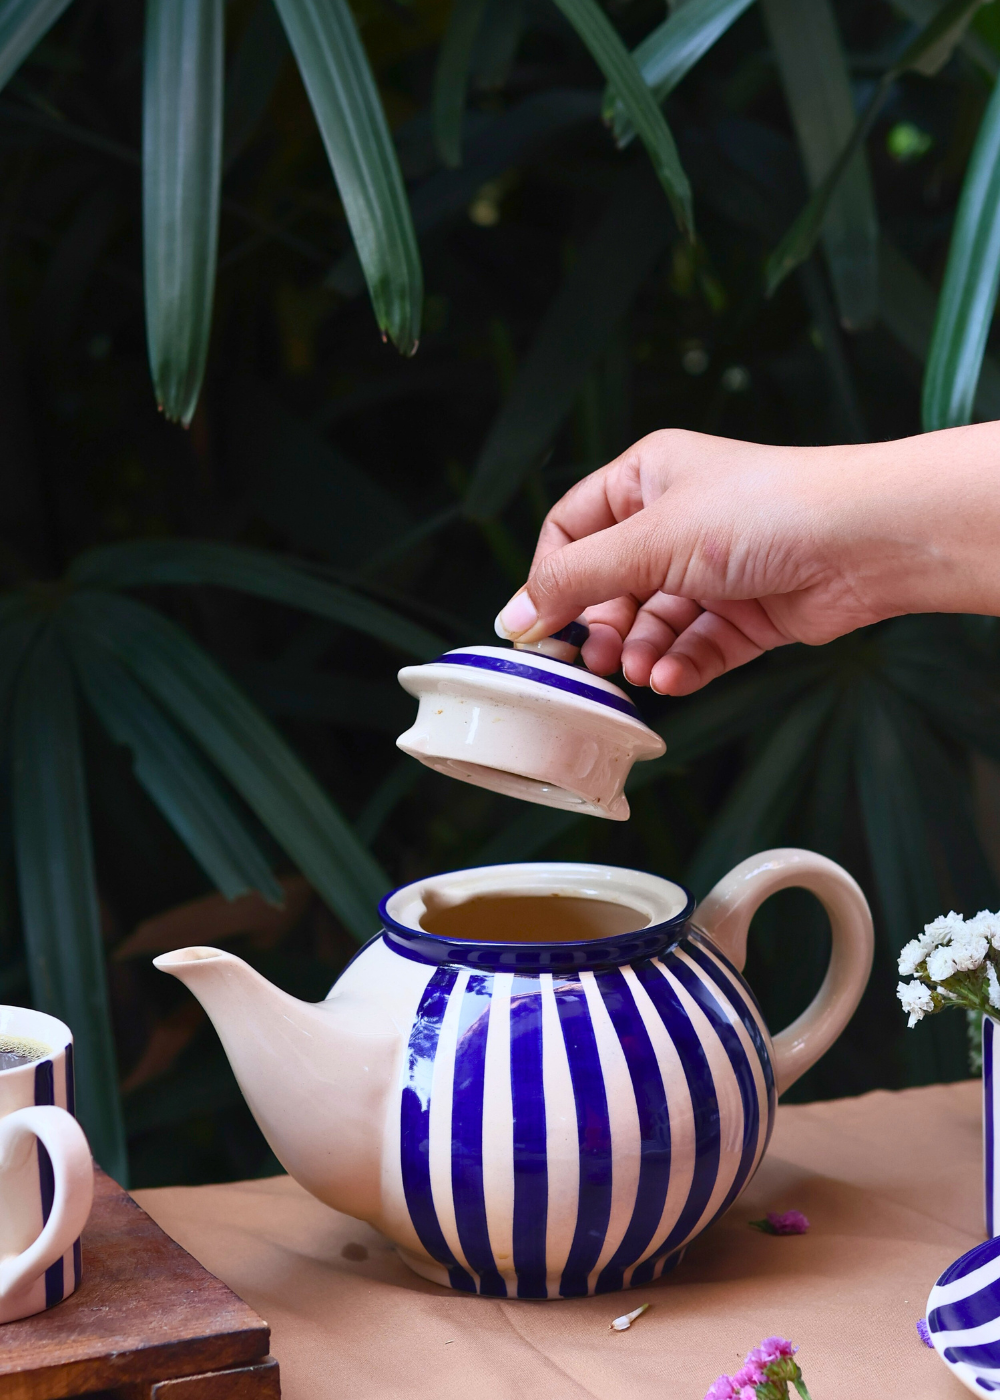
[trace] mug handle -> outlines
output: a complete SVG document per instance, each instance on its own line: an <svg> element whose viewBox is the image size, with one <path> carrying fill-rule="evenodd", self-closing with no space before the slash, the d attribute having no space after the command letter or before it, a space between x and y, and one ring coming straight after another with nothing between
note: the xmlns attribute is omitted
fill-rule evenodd
<svg viewBox="0 0 1000 1400"><path fill-rule="evenodd" d="M91 1211L94 1188L93 1162L86 1136L76 1119L64 1109L53 1106L32 1106L15 1111L0 1120L0 1175L16 1160L28 1137L37 1138L45 1147L52 1164L54 1179L54 1196L48 1219L34 1242L19 1254L0 1261L0 1300L12 1297L31 1284L70 1249L81 1233Z"/></svg>
<svg viewBox="0 0 1000 1400"><path fill-rule="evenodd" d="M817 896L829 916L832 936L831 958L821 987L807 1009L784 1030L773 1037L776 1086L779 1096L827 1051L849 1022L866 987L872 964L874 944L872 918L866 898L856 881L838 864L819 854L794 848L778 848L747 858L721 879L696 909L691 922L708 935L740 972L745 964L747 936L752 916L767 897L783 888L803 887Z"/></svg>

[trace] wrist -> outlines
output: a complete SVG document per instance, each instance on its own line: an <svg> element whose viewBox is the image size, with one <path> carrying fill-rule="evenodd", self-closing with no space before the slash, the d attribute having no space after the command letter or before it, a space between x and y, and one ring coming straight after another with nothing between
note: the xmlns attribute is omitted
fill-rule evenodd
<svg viewBox="0 0 1000 1400"><path fill-rule="evenodd" d="M830 558L842 549L842 574L849 585L877 617L924 612L963 612L1000 615L1000 424L992 423L945 430L896 441L841 449L834 488L842 504L831 519Z"/></svg>

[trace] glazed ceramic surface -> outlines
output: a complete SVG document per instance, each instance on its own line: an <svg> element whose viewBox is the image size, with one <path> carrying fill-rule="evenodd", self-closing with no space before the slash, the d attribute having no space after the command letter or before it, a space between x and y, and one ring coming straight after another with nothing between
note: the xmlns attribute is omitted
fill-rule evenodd
<svg viewBox="0 0 1000 1400"><path fill-rule="evenodd" d="M213 1018L250 1107L276 1154L292 1175L321 1199L382 1229L417 1273L453 1288L501 1297L554 1298L578 1296L646 1282L676 1263L686 1244L732 1203L756 1170L770 1136L776 1097L830 1046L856 1007L870 971L873 932L866 902L855 882L834 863L806 851L767 851L733 870L698 908L679 884L613 867L548 862L486 868L427 878L395 891L382 903L383 930L354 958L323 1003L308 1006L275 989L236 957L207 947L163 955L155 964L185 981ZM750 917L766 895L793 884L814 890L829 911L834 940L830 969L812 1006L772 1042L750 989L739 975ZM625 904L638 912L641 928L611 937L553 944L448 939L422 929L423 912L497 893L567 895Z"/></svg>
<svg viewBox="0 0 1000 1400"><path fill-rule="evenodd" d="M630 813L623 786L634 762L659 756L665 751L665 742L646 725L629 697L616 685L551 655L492 646L470 646L445 653L432 663L404 668L399 672L400 684L420 701L414 725L397 739L398 747L431 768L474 784L537 803L625 821Z"/></svg>
<svg viewBox="0 0 1000 1400"><path fill-rule="evenodd" d="M981 1396L996 1396L1000 1391L1000 1239L993 1238L967 1252L945 1270L932 1289L927 1304L928 1328L936 1351L960 1381L972 1392Z"/></svg>
<svg viewBox="0 0 1000 1400"><path fill-rule="evenodd" d="M93 1193L93 1166L87 1141L74 1116L73 1039L67 1026L49 1015L16 1007L0 1007L0 1036L23 1037L51 1048L47 1057L0 1072L0 1323L35 1314L64 1300L80 1282L82 1268L80 1234L90 1212Z"/></svg>

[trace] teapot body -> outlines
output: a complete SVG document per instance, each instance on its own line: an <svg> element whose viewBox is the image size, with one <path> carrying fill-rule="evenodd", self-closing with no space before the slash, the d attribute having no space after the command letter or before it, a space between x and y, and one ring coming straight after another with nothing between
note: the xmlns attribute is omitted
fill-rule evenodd
<svg viewBox="0 0 1000 1400"><path fill-rule="evenodd" d="M226 950L198 946L160 955L155 965L182 980L206 1007L262 1133L287 1171L319 1199L382 1230L417 1274L452 1288L495 1297L537 1299L581 1296L644 1284L676 1265L688 1243L733 1203L758 1167L773 1129L776 1098L831 1046L859 1004L873 960L872 923L864 895L849 874L822 855L780 848L749 858L729 872L697 907L681 885L640 871L574 862L530 862L434 875L394 890L381 904L382 930L355 956L322 1003L298 1002ZM741 971L750 919L767 896L794 885L814 892L830 916L832 957L811 1006L772 1039ZM548 896L571 897L556 914ZM576 909L567 933L559 918Z"/></svg>
<svg viewBox="0 0 1000 1400"><path fill-rule="evenodd" d="M387 1105L379 1224L414 1271L443 1285L491 1296L538 1299L583 1296L649 1282L678 1263L686 1244L732 1204L758 1167L773 1127L776 1094L770 1037L750 988L709 938L684 921L658 953L611 965L549 971L477 967L466 960L422 962L419 951L384 934L355 959L347 977L381 982L387 975L409 982L412 1014L402 1039L398 1079Z"/></svg>

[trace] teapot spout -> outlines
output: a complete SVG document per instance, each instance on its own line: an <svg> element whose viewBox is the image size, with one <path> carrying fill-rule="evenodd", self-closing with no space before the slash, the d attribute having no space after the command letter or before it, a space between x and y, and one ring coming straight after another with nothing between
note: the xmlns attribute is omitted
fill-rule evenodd
<svg viewBox="0 0 1000 1400"><path fill-rule="evenodd" d="M190 947L156 957L153 965L181 980L202 1004L217 1031L247 1104L280 1163L302 1186L335 1209L378 1225L381 1215L381 1162L382 1132L398 1037L394 1023L342 981L330 999L316 1004L299 1001L270 983L243 960L215 947Z"/></svg>

